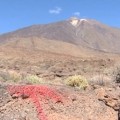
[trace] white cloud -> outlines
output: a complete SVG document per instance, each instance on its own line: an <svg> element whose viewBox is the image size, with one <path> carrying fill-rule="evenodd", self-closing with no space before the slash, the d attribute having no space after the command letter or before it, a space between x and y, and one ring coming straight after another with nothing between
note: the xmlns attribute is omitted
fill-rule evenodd
<svg viewBox="0 0 120 120"><path fill-rule="evenodd" d="M76 16L80 16L80 12L74 12L75 17Z"/></svg>
<svg viewBox="0 0 120 120"><path fill-rule="evenodd" d="M54 9L49 10L49 13L52 14L60 14L62 10L63 9L59 7L55 7Z"/></svg>

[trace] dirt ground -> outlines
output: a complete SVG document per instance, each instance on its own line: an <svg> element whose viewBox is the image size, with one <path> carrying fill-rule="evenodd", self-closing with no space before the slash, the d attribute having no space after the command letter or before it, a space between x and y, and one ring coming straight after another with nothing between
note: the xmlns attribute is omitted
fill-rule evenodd
<svg viewBox="0 0 120 120"><path fill-rule="evenodd" d="M59 86L47 85L50 88L55 89L58 93L62 95L63 99L63 103L56 103L47 98L43 99L39 96L39 101L41 105L46 116L46 120L101 120L99 119L106 120L118 120L118 113L120 98L120 88L118 85L116 88L110 87L102 87L98 86L95 88L90 88L86 91L68 87ZM0 112L1 120L38 120L38 118L37 114L38 114L34 105L29 98L24 99L20 98L13 99L8 92L6 88L6 86L2 85L0 87Z"/></svg>
<svg viewBox="0 0 120 120"><path fill-rule="evenodd" d="M6 53L1 51L0 54L0 75L2 76L0 82L0 120L40 120L38 119L45 120L118 120L118 114L120 103L120 85L116 83L111 79L113 79L112 72L115 66L118 66L119 58L112 57L108 58L109 57L103 58L105 57L99 58L75 58L71 56L58 55L47 53L33 53L29 54L29 52L24 52L15 51L10 54L8 50ZM49 90L53 89L62 96L63 100L62 102L54 102L45 95L44 98L38 95L39 102L41 105L42 110L46 117L44 118L39 118L37 114L42 114L37 112L36 108L30 97L24 98L20 96L13 98L10 94L7 88L9 85L13 85L17 86L19 85L30 86L26 82L22 81L15 83L8 80L3 80L2 77L6 78L7 74L6 73L11 71L19 73L25 76L28 74L32 74L42 78L44 82L43 86L48 86ZM90 84L88 88L85 90L70 87L64 84L64 80L68 77L74 75L81 75L86 77L89 81L94 78L98 83L94 81L94 84ZM108 83L104 85L101 85L99 80L97 80L101 78L106 82L108 79Z"/></svg>

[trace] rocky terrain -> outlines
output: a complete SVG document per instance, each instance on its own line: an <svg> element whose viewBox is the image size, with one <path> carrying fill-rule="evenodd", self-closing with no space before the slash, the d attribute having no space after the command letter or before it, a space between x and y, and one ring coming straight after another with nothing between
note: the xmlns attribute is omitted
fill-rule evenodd
<svg viewBox="0 0 120 120"><path fill-rule="evenodd" d="M1 78L0 85L0 115L2 120L31 120L36 119L34 120L39 120L38 112L33 101L32 102L30 97L23 92L19 95L20 92L14 91L14 94L10 94L8 90L8 86L11 85L16 86L17 90L20 90L19 87L28 86L28 94L29 92L29 87L32 85L41 87L40 88L39 94L37 94L40 105L45 117L41 118L40 116L40 120L64 120L62 119L69 120L101 120L99 119L108 120L118 120L118 113L120 102L120 84L115 82L114 73L115 69L118 67L119 63L116 59L108 58L104 59L88 58L78 58L70 56L53 54L51 53L47 53L33 54L29 55L29 52L24 52L24 54L19 51L12 52L9 55L10 50L9 51L1 52L0 71L0 80ZM79 89L75 87L75 89L65 84L65 80L68 76L81 75L86 77L89 83L89 85L86 90ZM62 99L60 102L56 102L49 98L51 96L45 96L52 90L56 91L56 94L60 95ZM43 81L39 83L30 83L24 78L29 75L33 75L38 77ZM44 96L42 95L41 91L46 85L49 91L43 90ZM19 53L22 56L17 57ZM6 57L5 55L6 52Z"/></svg>
<svg viewBox="0 0 120 120"><path fill-rule="evenodd" d="M47 120L45 119L52 120L64 120L62 119L69 120L98 120L102 119L107 120L118 120L118 112L120 101L120 90L119 85L117 88L109 87L110 88L97 86L87 89L89 90L84 91L81 91L77 89L73 89L68 87L48 85L48 87L53 89L54 88L57 92L58 93L62 95L62 102L52 102L47 96L45 99L40 97L39 100L41 105L43 109L43 111L46 117L40 118L42 120ZM1 85L0 91L1 95L0 104L0 115L2 120L14 120L12 119L19 120L34 120L32 119L38 120L39 116L38 118L36 108L34 104L29 97L23 98L22 97L18 98L14 96L13 98L9 95L7 90L6 90L5 86ZM42 91L42 87L40 85L41 89Z"/></svg>
<svg viewBox="0 0 120 120"><path fill-rule="evenodd" d="M44 25L37 25L19 30L9 33L0 36L0 120L68 120L120 120L120 63L119 46L120 30L116 28L112 28L108 26L102 24L96 21L83 19L72 18L65 21Z"/></svg>

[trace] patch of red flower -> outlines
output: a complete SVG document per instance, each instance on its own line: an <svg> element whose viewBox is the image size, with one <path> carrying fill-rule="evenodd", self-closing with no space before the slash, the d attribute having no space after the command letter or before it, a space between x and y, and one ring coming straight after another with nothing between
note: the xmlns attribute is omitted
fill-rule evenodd
<svg viewBox="0 0 120 120"><path fill-rule="evenodd" d="M48 98L47 99L49 98L55 101L56 102L62 102L62 98L61 94L60 94L56 91L46 86L29 85L26 85L12 86L11 85L7 87L8 91L13 98L15 98L22 97L23 99L28 98L32 99L31 100L34 104L36 108L38 115L39 120L47 120L47 119L46 115L45 115L41 105L40 106L39 97L45 98L44 99Z"/></svg>

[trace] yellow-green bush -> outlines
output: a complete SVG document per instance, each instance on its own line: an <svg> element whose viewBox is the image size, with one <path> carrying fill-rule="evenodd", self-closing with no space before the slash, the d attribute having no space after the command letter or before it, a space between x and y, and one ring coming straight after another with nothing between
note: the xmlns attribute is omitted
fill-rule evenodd
<svg viewBox="0 0 120 120"><path fill-rule="evenodd" d="M88 86L88 82L85 77L84 77L80 75L74 75L76 76L71 76L66 79L65 82L67 85L74 87L79 87L81 89L86 89Z"/></svg>
<svg viewBox="0 0 120 120"><path fill-rule="evenodd" d="M43 82L42 78L37 77L39 76L33 75L29 75L24 79L29 83L34 84L38 84Z"/></svg>

